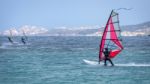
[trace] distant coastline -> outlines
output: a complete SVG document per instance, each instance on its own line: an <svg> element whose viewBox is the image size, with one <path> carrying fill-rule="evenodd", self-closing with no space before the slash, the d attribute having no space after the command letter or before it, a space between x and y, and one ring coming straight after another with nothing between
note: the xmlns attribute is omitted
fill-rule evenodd
<svg viewBox="0 0 150 84"><path fill-rule="evenodd" d="M62 27L54 28L50 30L49 30L46 28L36 26L32 26L26 25L19 28L11 28L8 30L4 30L6 31L0 32L1 37L2 36L8 36L10 35L9 30L11 30L14 37L15 36L21 36L23 35L22 30L26 33L27 36L102 36L102 34L104 27L100 27L96 25L94 26L89 26L73 27ZM120 34L123 36L150 36L150 21L144 23L133 25L121 26L122 33Z"/></svg>

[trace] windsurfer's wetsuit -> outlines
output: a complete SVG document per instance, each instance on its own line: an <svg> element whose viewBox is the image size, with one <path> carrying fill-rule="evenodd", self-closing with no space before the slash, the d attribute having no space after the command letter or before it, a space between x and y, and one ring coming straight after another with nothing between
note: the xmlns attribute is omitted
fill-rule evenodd
<svg viewBox="0 0 150 84"><path fill-rule="evenodd" d="M109 52L107 47L106 49L105 47L105 51L103 52L105 56L104 63L105 66L107 66L107 61L109 61L113 67L115 65L113 63L109 57L110 50Z"/></svg>
<svg viewBox="0 0 150 84"><path fill-rule="evenodd" d="M12 39L9 37L8 38L9 42L13 43Z"/></svg>
<svg viewBox="0 0 150 84"><path fill-rule="evenodd" d="M26 42L24 38L22 36L21 40L23 44L26 44Z"/></svg>

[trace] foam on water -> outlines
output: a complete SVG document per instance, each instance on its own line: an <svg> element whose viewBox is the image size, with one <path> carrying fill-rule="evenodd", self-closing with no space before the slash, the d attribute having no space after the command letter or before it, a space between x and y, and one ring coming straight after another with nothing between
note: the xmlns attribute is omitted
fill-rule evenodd
<svg viewBox="0 0 150 84"><path fill-rule="evenodd" d="M28 45L30 45L30 43L25 44L17 42L12 43L8 42L4 43L2 43L0 47L2 49L22 49L27 48Z"/></svg>

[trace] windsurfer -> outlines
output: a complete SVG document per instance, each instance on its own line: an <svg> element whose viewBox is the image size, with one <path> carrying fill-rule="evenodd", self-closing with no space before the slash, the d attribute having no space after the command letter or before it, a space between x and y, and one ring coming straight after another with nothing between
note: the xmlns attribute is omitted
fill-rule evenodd
<svg viewBox="0 0 150 84"><path fill-rule="evenodd" d="M21 40L23 44L26 44L25 40L26 39L22 37Z"/></svg>
<svg viewBox="0 0 150 84"><path fill-rule="evenodd" d="M107 61L109 61L113 67L114 65L109 56L110 52L107 47L106 49L105 47L105 51L103 52L105 56L104 63L105 66L107 66Z"/></svg>
<svg viewBox="0 0 150 84"><path fill-rule="evenodd" d="M12 37L7 37L9 41L9 42L13 43L12 39L10 38Z"/></svg>

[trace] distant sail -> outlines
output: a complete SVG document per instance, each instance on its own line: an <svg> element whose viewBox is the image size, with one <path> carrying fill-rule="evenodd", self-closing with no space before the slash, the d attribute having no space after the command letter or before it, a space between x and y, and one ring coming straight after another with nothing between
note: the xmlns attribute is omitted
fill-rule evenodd
<svg viewBox="0 0 150 84"><path fill-rule="evenodd" d="M123 50L122 42L120 41L122 41L121 38L121 32L119 24L119 20L118 13L117 13L112 10L112 11L105 27L102 37L100 45L99 56L99 62L104 59L104 55L103 52L105 48L111 49L110 50L110 58L113 58Z"/></svg>
<svg viewBox="0 0 150 84"><path fill-rule="evenodd" d="M27 39L28 39L26 35L24 30L22 30L23 34L23 37L22 35L21 40L23 44L26 44Z"/></svg>
<svg viewBox="0 0 150 84"><path fill-rule="evenodd" d="M23 35L27 41L28 37L26 35L25 31L23 30L22 29Z"/></svg>
<svg viewBox="0 0 150 84"><path fill-rule="evenodd" d="M9 30L10 36L7 37L10 43L13 43L12 37L13 35L12 34L12 30Z"/></svg>

